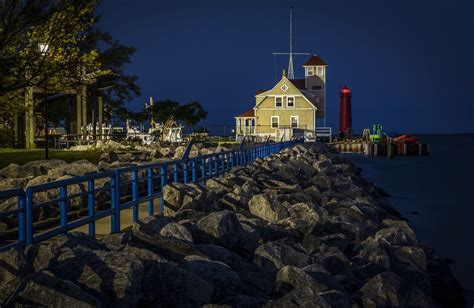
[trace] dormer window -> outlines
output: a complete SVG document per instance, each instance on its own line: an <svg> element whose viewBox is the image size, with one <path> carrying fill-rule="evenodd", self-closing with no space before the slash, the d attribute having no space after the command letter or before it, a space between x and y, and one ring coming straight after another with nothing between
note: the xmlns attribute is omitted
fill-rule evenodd
<svg viewBox="0 0 474 308"><path fill-rule="evenodd" d="M283 97L281 96L276 96L275 99L275 106L276 108L280 108L283 107Z"/></svg>
<svg viewBox="0 0 474 308"><path fill-rule="evenodd" d="M294 107L295 107L295 97L291 96L288 96L287 99L287 107L291 108Z"/></svg>
<svg viewBox="0 0 474 308"><path fill-rule="evenodd" d="M323 76L324 74L324 67L320 66L318 66L317 69L317 76Z"/></svg>

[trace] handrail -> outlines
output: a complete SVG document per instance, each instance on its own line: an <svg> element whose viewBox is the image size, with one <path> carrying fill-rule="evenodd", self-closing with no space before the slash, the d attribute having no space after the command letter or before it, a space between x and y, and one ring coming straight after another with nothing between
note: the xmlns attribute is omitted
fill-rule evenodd
<svg viewBox="0 0 474 308"><path fill-rule="evenodd" d="M154 215L154 200L158 198L162 197L164 188L168 182L181 182L185 184L190 182L200 184L211 178L222 176L237 165L245 165L260 157L265 157L298 143L303 143L303 138L271 144L267 142L263 144L251 146L237 150L230 150L223 152L207 154L188 159L189 151L193 144L191 141L182 159L120 168L111 171L94 173L76 177L30 186L25 190L18 188L4 191L0 191L0 200L6 200L17 197L17 209L0 212L0 218L18 215L18 237L16 241L11 240L4 245L0 242L0 252L15 247L21 247L35 243L51 237L66 233L70 230L87 224L89 228L89 236L95 237L95 221L111 215L111 233L120 232L120 216L122 210L132 208L134 223L139 219L138 205L144 202L148 202L148 216ZM34 221L34 211L51 206L59 206L59 224L46 231L36 230L37 226ZM80 208L87 209L87 216L83 216L69 222L69 213L72 209L70 203L72 199L82 199ZM48 201L35 203L35 194L55 190L56 196L49 197ZM96 199L104 193L108 200L101 199L100 207L109 206L104 209L98 211ZM96 180L107 178L109 180L98 187ZM80 192L71 190L73 186L78 184L82 187ZM164 200L161 198L160 213L164 212Z"/></svg>

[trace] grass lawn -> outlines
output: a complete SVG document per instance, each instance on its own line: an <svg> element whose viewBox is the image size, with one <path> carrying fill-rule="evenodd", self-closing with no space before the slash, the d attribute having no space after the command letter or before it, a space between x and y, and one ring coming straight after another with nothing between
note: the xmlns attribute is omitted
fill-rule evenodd
<svg viewBox="0 0 474 308"><path fill-rule="evenodd" d="M44 149L27 150L23 149L0 148L0 168L3 168L7 166L11 163L13 163L21 165L31 161L44 159ZM49 159L59 159L64 160L67 162L73 162L78 160L85 159L90 161L94 163L98 163L101 153L98 151L82 151L78 152L74 151L66 151L62 150L50 149L49 152Z"/></svg>

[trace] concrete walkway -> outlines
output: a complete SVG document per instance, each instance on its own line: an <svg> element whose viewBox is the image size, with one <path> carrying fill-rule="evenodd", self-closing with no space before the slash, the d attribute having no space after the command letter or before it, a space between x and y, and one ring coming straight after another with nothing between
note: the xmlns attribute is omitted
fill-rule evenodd
<svg viewBox="0 0 474 308"><path fill-rule="evenodd" d="M96 237L102 237L106 235L111 234L111 217L107 215L107 217L97 220L95 224ZM120 223L121 231L127 231L132 227L133 223L133 209L129 208L120 212ZM139 220L148 216L148 201L143 203L139 204ZM160 212L161 198L154 199L154 214L159 214ZM88 234L89 230L89 226L88 224L72 230L82 232Z"/></svg>

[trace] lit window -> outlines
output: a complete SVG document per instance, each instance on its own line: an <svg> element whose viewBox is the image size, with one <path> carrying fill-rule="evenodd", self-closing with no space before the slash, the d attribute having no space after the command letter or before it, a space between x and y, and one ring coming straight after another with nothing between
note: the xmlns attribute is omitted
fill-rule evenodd
<svg viewBox="0 0 474 308"><path fill-rule="evenodd" d="M320 67L317 67L317 75L319 76L323 76L324 72L324 69L321 65Z"/></svg>
<svg viewBox="0 0 474 308"><path fill-rule="evenodd" d="M277 116L272 116L271 118L271 122L272 128L278 128L279 126L279 117Z"/></svg>
<svg viewBox="0 0 474 308"><path fill-rule="evenodd" d="M287 97L287 107L294 107L295 105L295 97Z"/></svg>
<svg viewBox="0 0 474 308"><path fill-rule="evenodd" d="M279 96L275 97L275 107L283 107L283 97L277 97Z"/></svg>
<svg viewBox="0 0 474 308"><path fill-rule="evenodd" d="M314 68L312 67L308 67L308 76L313 76L314 74Z"/></svg>
<svg viewBox="0 0 474 308"><path fill-rule="evenodd" d="M291 128L298 128L298 116L291 116L290 118L290 122Z"/></svg>

